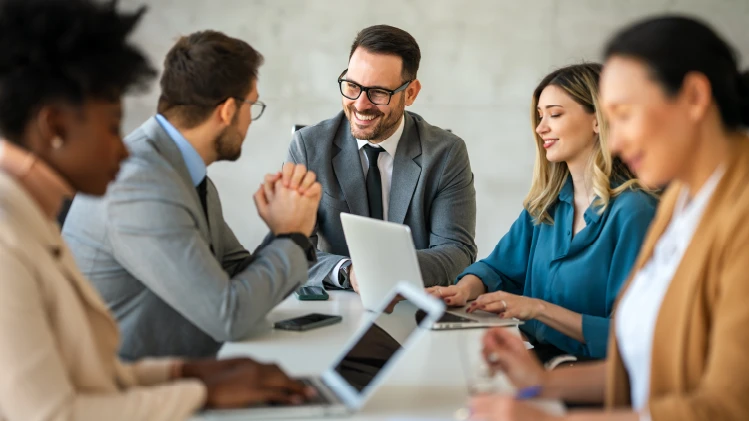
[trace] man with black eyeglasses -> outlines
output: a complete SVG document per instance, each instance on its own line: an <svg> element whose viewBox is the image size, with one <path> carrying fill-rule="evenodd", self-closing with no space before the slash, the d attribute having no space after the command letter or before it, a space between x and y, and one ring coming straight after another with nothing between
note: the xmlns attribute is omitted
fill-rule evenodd
<svg viewBox="0 0 749 421"><path fill-rule="evenodd" d="M121 357L131 360L152 356L213 357L224 342L244 339L276 304L307 280L307 271L315 259L315 250L308 238L312 232L322 189L312 173L302 166L284 165L283 175L269 175L264 182L275 183L274 189L259 188L254 197L258 212L271 232L264 246L252 254L241 245L224 219L218 193L207 174L207 167L217 161L237 161L251 122L260 118L266 106L258 99L258 68L263 60L261 55L245 42L214 31L201 31L179 39L166 56L157 114L124 139L131 154L104 198L75 197L62 232L81 270L90 279L116 317L122 334Z"/></svg>
<svg viewBox="0 0 749 421"><path fill-rule="evenodd" d="M318 263L311 268L309 284L358 290L355 268L351 264L340 219L340 213L351 213L408 225L412 233L425 286L449 285L461 271L475 261L477 250L474 239L476 214L475 192L469 159L464 141L446 130L431 125L418 115L404 110L413 104L422 88L417 76L421 56L419 46L411 35L399 28L379 24L360 31L351 47L349 64L338 79L344 110L333 118L297 131L290 146L288 161L305 166L316 173L323 187L323 195L317 217L316 231L311 238L318 250ZM372 243L372 247L385 247L389 245Z"/></svg>

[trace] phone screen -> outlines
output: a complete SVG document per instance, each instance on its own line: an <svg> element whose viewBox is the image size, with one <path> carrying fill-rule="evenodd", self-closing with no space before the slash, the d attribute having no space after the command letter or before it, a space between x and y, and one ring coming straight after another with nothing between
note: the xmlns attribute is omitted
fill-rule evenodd
<svg viewBox="0 0 749 421"><path fill-rule="evenodd" d="M303 326L309 324L318 322L324 320L337 317L338 316L334 316L314 313L315 314L311 314L297 318L285 321L285 323L295 326Z"/></svg>

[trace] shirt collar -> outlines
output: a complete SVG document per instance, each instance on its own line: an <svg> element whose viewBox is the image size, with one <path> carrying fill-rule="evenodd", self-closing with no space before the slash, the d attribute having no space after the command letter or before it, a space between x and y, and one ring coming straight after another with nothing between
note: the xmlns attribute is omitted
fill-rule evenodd
<svg viewBox="0 0 749 421"><path fill-rule="evenodd" d="M64 199L72 197L75 190L67 183L63 177L43 161L39 159L33 154L9 142L0 140L0 169L14 177L28 192L34 199L48 218L54 219L60 210Z"/></svg>
<svg viewBox="0 0 749 421"><path fill-rule="evenodd" d="M566 180L558 196L559 200L567 203L574 207L574 186L571 175L568 175ZM586 210L583 217L587 225L596 222L601 219L600 205L597 204L598 196L595 196L593 200Z"/></svg>
<svg viewBox="0 0 749 421"><path fill-rule="evenodd" d="M157 114L155 117L159 123L169 136L176 144L181 154L190 175L193 185L196 186L200 184L207 174L207 168L202 158L186 138L161 114Z"/></svg>
<svg viewBox="0 0 749 421"><path fill-rule="evenodd" d="M375 147L382 147L390 156L394 158L401 137L404 131L404 125L405 117L402 117L399 126L393 134L388 138L377 144L374 144L366 140L357 139L358 149L361 150L365 145L369 144Z"/></svg>

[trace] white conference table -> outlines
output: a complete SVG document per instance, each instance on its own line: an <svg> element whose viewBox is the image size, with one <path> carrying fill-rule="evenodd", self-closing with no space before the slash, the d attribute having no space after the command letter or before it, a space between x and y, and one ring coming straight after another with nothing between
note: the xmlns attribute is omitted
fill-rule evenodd
<svg viewBox="0 0 749 421"><path fill-rule="evenodd" d="M299 301L293 294L268 315L264 326L246 341L225 344L218 357L249 356L259 361L275 362L293 377L320 374L329 368L361 325L373 316L365 311L357 294L345 291L329 291L330 299L326 301ZM457 410L464 407L468 399L467 379L460 356L467 351L461 342L468 341L478 351L484 328L447 331L427 331L413 346L406 349L385 381L358 413L348 418L355 420L451 420ZM305 332L294 332L271 329L274 322L304 315L312 312L340 315L344 318L341 323ZM415 325L415 306L408 302L400 302L392 313L381 318L380 326L399 342ZM544 401L538 403L550 411L559 413L565 410L559 401ZM222 418L212 415L211 420ZM196 420L205 419L197 415Z"/></svg>

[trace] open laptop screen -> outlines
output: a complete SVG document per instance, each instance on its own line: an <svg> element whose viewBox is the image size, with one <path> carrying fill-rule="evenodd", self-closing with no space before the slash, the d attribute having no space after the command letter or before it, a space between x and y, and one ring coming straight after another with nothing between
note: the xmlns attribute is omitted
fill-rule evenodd
<svg viewBox="0 0 749 421"><path fill-rule="evenodd" d="M400 325L396 336L402 338L400 342L383 328L382 319L388 315L380 314L377 318L335 367L335 371L348 383L355 389L360 392L373 382L376 377L402 348L400 344L406 342L411 335L417 328L416 324L405 326Z"/></svg>

